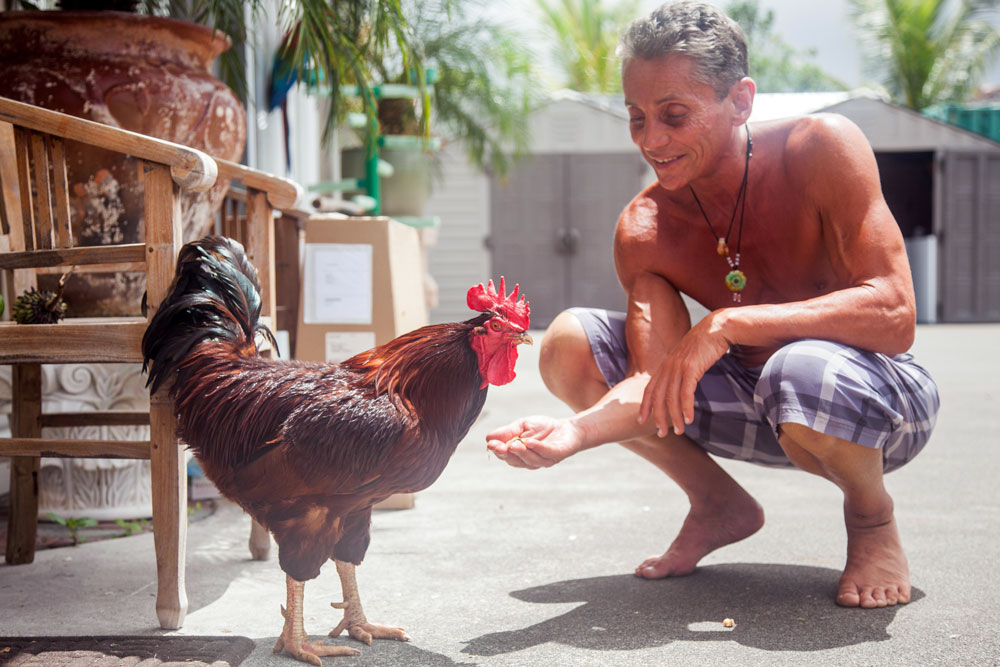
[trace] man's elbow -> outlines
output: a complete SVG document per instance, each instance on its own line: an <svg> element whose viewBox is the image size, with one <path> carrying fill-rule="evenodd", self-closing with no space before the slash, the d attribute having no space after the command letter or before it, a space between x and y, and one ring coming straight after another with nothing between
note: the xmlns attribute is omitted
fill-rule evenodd
<svg viewBox="0 0 1000 667"><path fill-rule="evenodd" d="M886 341L886 348L883 352L891 356L907 352L912 346L915 340L916 320L916 312L915 301L912 294L907 295L901 295L893 306L887 309L886 316L886 330L889 335Z"/></svg>

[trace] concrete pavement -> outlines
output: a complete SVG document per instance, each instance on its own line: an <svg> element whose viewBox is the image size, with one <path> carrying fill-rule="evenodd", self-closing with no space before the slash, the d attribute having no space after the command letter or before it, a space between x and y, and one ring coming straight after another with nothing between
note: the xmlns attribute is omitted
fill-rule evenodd
<svg viewBox="0 0 1000 667"><path fill-rule="evenodd" d="M1000 547L1000 364L994 351L1000 342L1000 325L923 325L913 351L939 382L943 406L934 438L917 460L887 477L910 562L914 595L909 605L870 611L838 608L832 598L846 552L839 492L829 483L806 474L728 462L722 464L763 504L768 522L757 535L709 555L693 576L650 582L633 577L631 571L645 556L662 552L679 527L688 509L683 495L659 471L617 446L598 447L541 472L512 469L485 454L484 433L504 422L528 413L567 414L567 409L547 394L536 372L537 348L523 348L515 383L492 389L482 416L438 482L418 496L415 510L376 513L369 553L357 576L369 619L406 627L412 642L378 641L356 658L327 658L324 665L642 666L655 665L1000 665L1000 642L996 609ZM0 635L157 634L152 538L150 534L39 552L31 566L0 566ZM283 618L284 578L275 561L251 562L246 546L250 522L237 508L226 504L213 516L190 525L187 562L188 616L181 635L236 634L252 638L257 646L245 666L298 664L270 653ZM306 630L322 638L341 616L328 603L341 599L335 569L330 563L305 590ZM733 629L722 627L724 617L737 621Z"/></svg>

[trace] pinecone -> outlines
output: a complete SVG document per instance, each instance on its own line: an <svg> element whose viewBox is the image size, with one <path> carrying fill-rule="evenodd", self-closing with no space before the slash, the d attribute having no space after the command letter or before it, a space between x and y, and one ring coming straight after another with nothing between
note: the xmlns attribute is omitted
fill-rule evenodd
<svg viewBox="0 0 1000 667"><path fill-rule="evenodd" d="M13 317L18 324L52 324L58 322L66 313L67 305L61 298L62 289L58 294L50 291L39 292L36 288L32 287L16 299L12 312Z"/></svg>

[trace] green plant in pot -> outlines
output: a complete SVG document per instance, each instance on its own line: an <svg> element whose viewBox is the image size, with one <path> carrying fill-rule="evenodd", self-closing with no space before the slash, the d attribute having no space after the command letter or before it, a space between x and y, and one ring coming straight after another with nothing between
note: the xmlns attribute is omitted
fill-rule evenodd
<svg viewBox="0 0 1000 667"><path fill-rule="evenodd" d="M434 141L392 141L400 135L425 136L428 123L443 140L461 143L472 165L502 178L515 160L527 153L529 144L528 116L541 101L543 90L534 68L532 55L514 29L489 16L483 3L463 2L406 0L402 6L410 22L413 41L430 76L429 104L409 98L386 98L376 100L380 133L389 137L379 156L393 167L391 176L382 180L382 213L402 216L421 215L434 170ZM391 42L388 49L372 52L371 68L376 81L388 84L411 84L415 80L397 44ZM363 178L364 147L344 150L344 176Z"/></svg>

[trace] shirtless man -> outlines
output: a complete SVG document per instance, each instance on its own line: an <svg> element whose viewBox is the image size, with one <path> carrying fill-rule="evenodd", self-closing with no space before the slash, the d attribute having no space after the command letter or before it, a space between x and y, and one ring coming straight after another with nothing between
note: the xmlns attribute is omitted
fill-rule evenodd
<svg viewBox="0 0 1000 667"><path fill-rule="evenodd" d="M628 296L627 314L576 308L558 315L542 340L540 366L546 386L578 413L567 419L528 416L489 434L488 448L513 467L548 467L577 452L616 441L659 467L687 493L691 508L679 533L663 554L646 560L634 571L642 578L688 575L705 554L758 532L765 518L759 505L710 455L800 469L826 478L842 489L849 548L836 599L840 605L870 608L909 602L911 590L907 563L882 475L912 459L928 441L939 403L933 380L905 354L915 338L914 293L901 233L882 196L874 154L859 128L841 116L826 114L747 125L756 89L748 76L745 37L738 26L713 6L698 2L669 3L631 25L619 46L632 139L658 178L629 204L618 221L614 247L617 272ZM681 293L706 306L711 312L693 327Z"/></svg>

